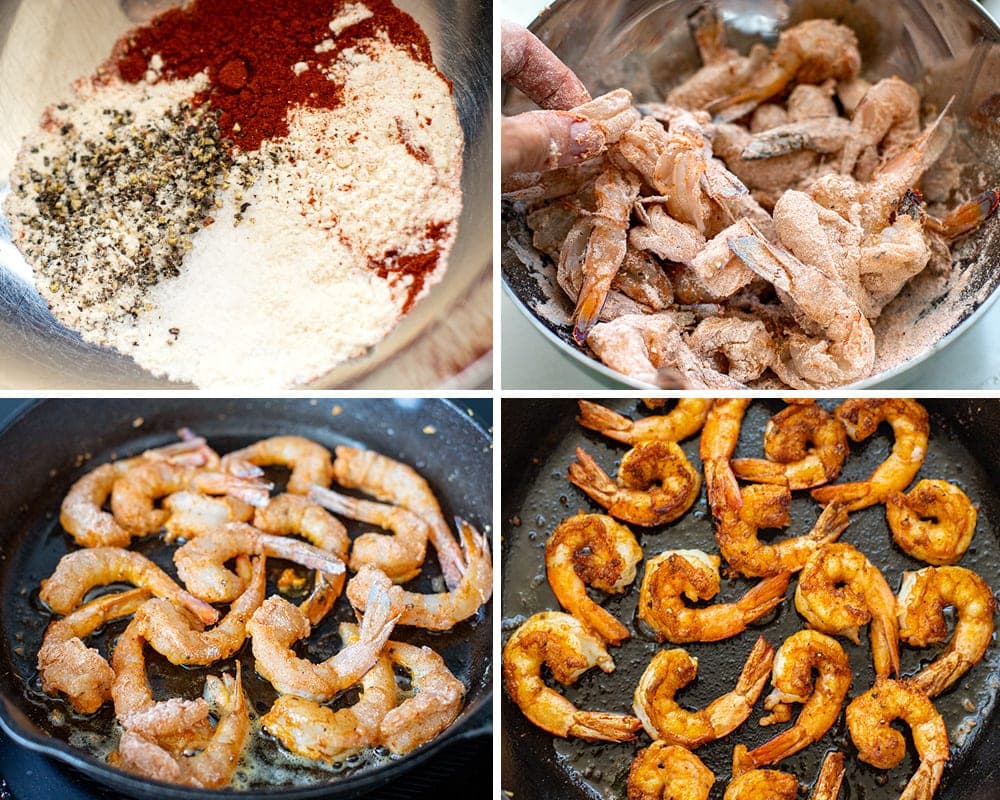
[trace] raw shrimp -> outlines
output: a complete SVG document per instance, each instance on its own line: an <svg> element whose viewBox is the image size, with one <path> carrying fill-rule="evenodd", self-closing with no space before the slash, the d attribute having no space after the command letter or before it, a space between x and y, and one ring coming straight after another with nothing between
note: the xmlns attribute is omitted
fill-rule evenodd
<svg viewBox="0 0 1000 800"><path fill-rule="evenodd" d="M952 605L956 619L954 633L945 652L932 663L908 680L933 698L957 682L959 678L981 660L992 639L996 604L990 588L982 578L972 571L962 567L945 566L904 573L897 604L901 639L911 646L922 647L943 642L949 637L944 609Z"/></svg>
<svg viewBox="0 0 1000 800"><path fill-rule="evenodd" d="M954 564L962 558L971 543L976 527L977 509L959 487L945 481L923 479L907 494L898 493L886 498L886 516L894 540L898 546L911 556L935 565Z"/></svg>
<svg viewBox="0 0 1000 800"><path fill-rule="evenodd" d="M234 464L247 463L260 467L273 466L283 466L291 470L287 485L287 491L297 494L307 494L313 484L329 486L333 476L330 452L322 446L306 438L298 436L276 436L261 440L243 449L231 452L222 458L223 468L232 469Z"/></svg>
<svg viewBox="0 0 1000 800"><path fill-rule="evenodd" d="M723 800L797 800L799 787L797 779L792 775L778 771L755 769L739 774L734 767L734 777L727 789ZM825 757L818 777L809 800L837 800L844 775L844 754L838 751L832 751Z"/></svg>
<svg viewBox="0 0 1000 800"><path fill-rule="evenodd" d="M37 665L41 678L43 691L49 694L63 693L77 713L92 714L111 697L111 688L114 678L114 671L96 649L86 647L82 640L108 621L132 614L151 596L146 589L134 589L126 592L100 597L76 609L61 619L52 621L46 630L37 658Z"/></svg>
<svg viewBox="0 0 1000 800"><path fill-rule="evenodd" d="M632 420L596 403L579 399L580 414L577 418L578 423L584 427L597 431L614 440L632 445L653 441L679 442L692 436L702 428L712 405L712 399L680 398L673 409L666 414L649 416L638 420Z"/></svg>
<svg viewBox="0 0 1000 800"><path fill-rule="evenodd" d="M803 707L796 722L771 740L748 752L745 746L737 745L734 754L734 772L739 767L740 771L776 763L802 750L822 738L838 718L852 681L852 672L849 658L837 641L815 630L801 630L786 639L775 655L772 681L775 688L765 699L764 706L772 715L760 721L762 725L788 721L791 717L790 703L802 703Z"/></svg>
<svg viewBox="0 0 1000 800"><path fill-rule="evenodd" d="M840 152L848 139L850 122L838 116L816 117L784 124L753 135L746 144L741 154L741 158L747 161L772 158L804 150L822 154L832 154Z"/></svg>
<svg viewBox="0 0 1000 800"><path fill-rule="evenodd" d="M941 716L924 692L912 684L878 677L873 688L852 700L846 708L846 719L849 732L861 760L880 769L890 769L898 765L905 755L906 743L903 735L892 726L893 721L902 720L910 727L920 762L917 770L900 796L900 800L931 800L940 782L949 754L949 746L947 728Z"/></svg>
<svg viewBox="0 0 1000 800"><path fill-rule="evenodd" d="M899 675L899 628L896 616L896 598L882 573L858 550L848 543L831 543L818 549L801 572L795 594L796 608L814 629L835 635L842 635L859 645L859 627L871 622L870 636L872 652L877 676Z"/></svg>
<svg viewBox="0 0 1000 800"><path fill-rule="evenodd" d="M956 239L977 228L994 213L1000 204L1000 188L993 188L978 194L969 201L958 206L939 220L928 216L925 221L925 225L931 230L949 240Z"/></svg>
<svg viewBox="0 0 1000 800"><path fill-rule="evenodd" d="M770 367L776 356L777 348L764 322L758 319L745 319L738 317L709 317L700 322L690 336L688 341L693 351L735 380L745 383L758 378Z"/></svg>
<svg viewBox="0 0 1000 800"><path fill-rule="evenodd" d="M393 531L394 535L366 533L354 538L349 564L350 569L356 571L369 562L379 568L396 583L405 583L419 575L425 558L429 526L423 518L405 508L362 500L346 496L315 485L309 493L310 500L329 510L357 520Z"/></svg>
<svg viewBox="0 0 1000 800"><path fill-rule="evenodd" d="M796 490L814 487L835 479L839 474L848 453L847 434L841 421L817 404L796 404L787 407L769 419L764 431L764 450L767 460L746 458L732 460L733 473L740 479L760 483L787 483L789 489Z"/></svg>
<svg viewBox="0 0 1000 800"><path fill-rule="evenodd" d="M696 755L683 747L655 740L650 746L639 751L632 763L629 772L627 790L628 800L708 800L711 789L715 782L715 775Z"/></svg>
<svg viewBox="0 0 1000 800"><path fill-rule="evenodd" d="M644 526L662 525L678 519L690 508L697 498L701 485L701 475L692 466L677 443L657 440L636 445L624 455L620 463L616 480L611 479L583 449L576 448L576 461L571 463L568 472L569 481L581 489L593 500L618 519Z"/></svg>
<svg viewBox="0 0 1000 800"><path fill-rule="evenodd" d="M356 610L365 612L372 592L376 590L391 597L394 612L399 614L398 623L435 630L449 630L460 622L476 614L492 594L492 564L488 540L463 520L457 520L462 536L467 568L459 585L450 592L427 594L408 592L397 586L392 586L389 578L374 565L364 565L348 583L347 596Z"/></svg>
<svg viewBox="0 0 1000 800"><path fill-rule="evenodd" d="M925 408L911 399L889 398L849 398L835 410L835 415L843 424L850 438L858 443L874 433L880 423L886 422L892 427L895 438L892 453L865 481L830 485L814 489L811 493L813 498L824 505L836 501L846 504L847 510L854 511L882 502L899 492L905 490L920 469L926 455L929 435L929 419Z"/></svg>
<svg viewBox="0 0 1000 800"><path fill-rule="evenodd" d="M655 631L657 639L678 643L719 641L739 634L751 623L771 611L782 601L790 579L789 573L772 576L760 582L736 602L691 608L684 604L683 597L693 602L708 601L720 591L719 557L695 550L667 551L647 560L641 585L638 612L639 618Z"/></svg>
<svg viewBox="0 0 1000 800"><path fill-rule="evenodd" d="M607 144L615 143L640 120L640 113L633 107L632 94L624 89L616 89L570 109L570 113L585 118L600 130Z"/></svg>
<svg viewBox="0 0 1000 800"><path fill-rule="evenodd" d="M896 148L907 145L920 135L920 95L913 86L895 76L879 81L869 88L853 113L849 133L841 156L840 172L848 176L853 172L858 159L865 150L876 147L885 140L885 154L891 158Z"/></svg>
<svg viewBox="0 0 1000 800"><path fill-rule="evenodd" d="M621 593L635 580L636 566L643 558L643 551L629 529L607 516L594 514L577 514L561 522L552 533L546 544L545 559L548 581L556 598L562 607L584 622L610 644L617 645L631 636L625 626L588 596L587 585L608 593Z"/></svg>
<svg viewBox="0 0 1000 800"><path fill-rule="evenodd" d="M647 210L641 203L636 206L637 214L644 224L632 227L628 234L628 243L634 248L652 253L661 259L686 264L691 263L705 247L706 239L693 225L679 221L670 216L662 205L656 204Z"/></svg>
<svg viewBox="0 0 1000 800"><path fill-rule="evenodd" d="M644 728L651 738L693 749L726 736L740 726L749 716L766 682L773 663L774 650L764 638L760 637L750 653L733 691L718 697L701 710L691 711L681 707L674 698L675 693L695 679L699 662L682 649L662 650L657 652L641 677L634 694L633 707Z"/></svg>
<svg viewBox="0 0 1000 800"><path fill-rule="evenodd" d="M163 499L162 506L170 514L164 524L166 530L165 541L172 542L179 538L191 538L231 522L249 522L254 514L254 507L240 499L228 496L214 497L195 492L184 491L174 493Z"/></svg>
<svg viewBox="0 0 1000 800"><path fill-rule="evenodd" d="M754 230L749 219L740 219L714 236L690 263L690 270L696 281L713 297L721 300L729 297L752 282L755 274L731 253L730 240L736 237L752 234Z"/></svg>
<svg viewBox="0 0 1000 800"><path fill-rule="evenodd" d="M531 722L550 733L563 737L575 737L591 741L633 741L643 724L636 717L608 712L580 710L546 684L541 676L542 665L548 665L556 681L565 685L573 684L585 672L595 666L607 673L612 672L615 666L602 641L575 617L564 613L547 611L534 614L515 631L504 647L502 657L502 670L507 693Z"/></svg>

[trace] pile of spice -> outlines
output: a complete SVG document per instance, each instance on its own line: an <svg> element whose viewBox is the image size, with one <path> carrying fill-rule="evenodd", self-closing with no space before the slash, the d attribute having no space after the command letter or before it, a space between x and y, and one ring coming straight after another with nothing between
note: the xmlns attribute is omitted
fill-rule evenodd
<svg viewBox="0 0 1000 800"><path fill-rule="evenodd" d="M434 67L427 38L413 20L386 0L351 2L300 0L197 0L125 35L97 74L77 81L71 95L47 110L39 130L27 139L19 155L6 208L16 243L34 269L36 285L60 321L79 330L86 340L116 348L155 373L204 386L288 386L308 382L378 343L444 273L461 206L462 135L448 82Z"/></svg>

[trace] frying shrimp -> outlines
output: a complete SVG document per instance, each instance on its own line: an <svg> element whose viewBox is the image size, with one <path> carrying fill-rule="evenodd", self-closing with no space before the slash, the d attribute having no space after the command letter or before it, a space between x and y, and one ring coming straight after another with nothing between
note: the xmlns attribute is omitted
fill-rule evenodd
<svg viewBox="0 0 1000 800"><path fill-rule="evenodd" d="M629 772L627 791L628 800L708 800L711 789L715 782L715 775L695 754L683 747L655 740L650 746L639 751L632 763Z"/></svg>
<svg viewBox="0 0 1000 800"><path fill-rule="evenodd" d="M949 746L947 728L941 716L925 693L911 684L879 677L873 688L852 700L846 708L846 719L849 732L861 760L880 769L890 769L898 765L905 755L906 743L903 735L891 725L896 720L902 720L910 727L920 762L917 770L900 796L900 800L931 800L940 782L949 754Z"/></svg>
<svg viewBox="0 0 1000 800"><path fill-rule="evenodd" d="M714 402L706 419L700 442L700 457L704 465L706 487L710 506L716 519L727 509L740 509L742 502L739 486L730 467L730 461L736 448L744 415L750 403L750 399L721 399Z"/></svg>
<svg viewBox="0 0 1000 800"><path fill-rule="evenodd" d="M773 663L774 649L760 636L748 657L734 690L717 698L702 709L691 711L681 707L674 698L675 693L695 679L699 662L682 649L660 650L654 657L644 672L634 693L633 708L650 738L693 749L726 736L740 726L749 716L766 682Z"/></svg>
<svg viewBox="0 0 1000 800"><path fill-rule="evenodd" d="M643 558L643 551L629 529L607 516L594 514L577 514L561 522L547 540L545 560L548 580L554 594L562 607L584 622L610 644L617 645L630 636L629 629L589 597L587 591L588 585L609 593L621 593L635 580L636 566Z"/></svg>
<svg viewBox="0 0 1000 800"><path fill-rule="evenodd" d="M568 479L616 518L643 526L663 525L681 517L697 499L701 484L701 474L694 469L679 446L674 442L654 441L636 445L622 457L616 481L611 479L583 449L576 448L576 460L569 466Z"/></svg>
<svg viewBox="0 0 1000 800"><path fill-rule="evenodd" d="M736 602L693 608L685 606L682 596L694 602L710 600L720 591L719 558L696 550L667 551L647 560L640 590L638 617L655 631L657 639L678 643L719 641L739 634L752 622L767 614L782 601L790 579L789 573L772 576L760 582Z"/></svg>
<svg viewBox="0 0 1000 800"><path fill-rule="evenodd" d="M132 614L151 596L146 589L134 589L126 592L100 597L76 609L61 619L52 621L46 630L37 658L37 667L41 677L43 691L49 694L63 693L77 712L89 715L98 710L111 696L111 688L114 678L114 671L96 649L86 647L82 640L108 621Z"/></svg>
<svg viewBox="0 0 1000 800"><path fill-rule="evenodd" d="M870 622L871 647L877 676L899 675L899 630L896 614L895 596L881 572L857 549L846 543L831 543L818 549L801 572L795 594L796 608L814 629L834 635L842 635L859 645L859 627Z"/></svg>
<svg viewBox="0 0 1000 800"><path fill-rule="evenodd" d="M183 491L174 493L164 498L162 505L169 515L164 524L166 530L165 541L171 542L179 538L191 538L232 522L249 522L254 514L253 506L235 497L226 496L216 497L207 496L198 492Z"/></svg>
<svg viewBox="0 0 1000 800"><path fill-rule="evenodd" d="M692 436L702 428L713 403L711 399L681 398L668 414L648 416L639 420L632 420L596 403L579 399L580 414L577 420L579 424L620 442L631 445L655 441L679 442Z"/></svg>
<svg viewBox="0 0 1000 800"><path fill-rule="evenodd" d="M894 149L902 145L907 145L920 135L920 95L910 84L894 76L879 81L870 87L853 113L850 128L841 157L840 172L848 176L853 172L859 157L866 149L875 148L885 139L886 154L890 157L895 154Z"/></svg>
<svg viewBox="0 0 1000 800"><path fill-rule="evenodd" d="M727 789L723 800L795 800L798 796L798 781L794 776L779 771L754 769L740 774L734 766L734 777ZM825 757L818 777L809 800L837 800L844 775L844 754L838 751L832 751Z"/></svg>
<svg viewBox="0 0 1000 800"><path fill-rule="evenodd" d="M843 424L852 441L859 442L869 437L883 421L892 427L895 438L892 453L865 481L830 485L814 489L811 493L813 498L825 505L834 501L845 503L848 511L856 511L881 502L906 488L917 474L926 456L929 433L929 422L927 413L923 406L913 400L896 398L849 398L835 410L835 415Z"/></svg>
<svg viewBox="0 0 1000 800"><path fill-rule="evenodd" d="M901 639L911 646L922 647L943 642L948 638L948 627L944 612L945 607L953 606L956 619L954 633L945 652L908 681L933 697L941 694L981 660L992 639L996 604L990 588L983 579L971 570L953 565L904 573L897 604Z"/></svg>
<svg viewBox="0 0 1000 800"><path fill-rule="evenodd" d="M547 664L555 680L565 685L573 684L585 672L595 666L607 673L612 672L615 666L602 641L575 617L561 612L548 611L534 614L516 630L503 649L502 668L507 693L531 722L552 734L563 737L575 737L591 741L633 741L643 724L636 717L608 712L579 710L574 705L545 684L541 674L542 666Z"/></svg>
<svg viewBox="0 0 1000 800"><path fill-rule="evenodd" d="M261 440L243 449L231 452L224 456L222 460L223 468L231 470L234 465L248 463L259 467L274 466L282 466L291 470L287 485L287 491L296 494L307 494L314 483L325 487L330 485L333 475L330 452L319 444L301 436L276 436Z"/></svg>
<svg viewBox="0 0 1000 800"><path fill-rule="evenodd" d="M476 614L492 594L492 563L488 540L463 520L459 520L467 568L459 584L453 591L434 594L424 594L405 591L400 586L392 586L389 578L374 565L364 565L348 583L346 595L356 610L365 612L373 590L389 596L398 615L398 624L427 628L431 630L449 630L460 622Z"/></svg>
<svg viewBox="0 0 1000 800"><path fill-rule="evenodd" d="M918 482L908 494L898 493L886 498L886 516L894 540L898 546L911 556L935 565L954 564L962 558L971 543L976 527L977 509L959 487L945 481L924 479Z"/></svg>

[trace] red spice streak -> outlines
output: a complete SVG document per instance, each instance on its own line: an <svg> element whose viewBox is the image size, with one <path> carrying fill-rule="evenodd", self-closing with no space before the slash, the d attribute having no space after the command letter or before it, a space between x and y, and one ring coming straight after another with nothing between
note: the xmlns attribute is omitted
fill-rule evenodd
<svg viewBox="0 0 1000 800"><path fill-rule="evenodd" d="M400 256L395 250L387 252L382 263L372 259L369 264L379 277L385 279L394 284L405 275L413 278L407 289L407 297L402 310L403 315L408 313L425 285L427 276L435 270L441 254L440 247L435 247L429 253ZM441 243L448 226L443 223L430 223L426 228L424 237L428 242Z"/></svg>

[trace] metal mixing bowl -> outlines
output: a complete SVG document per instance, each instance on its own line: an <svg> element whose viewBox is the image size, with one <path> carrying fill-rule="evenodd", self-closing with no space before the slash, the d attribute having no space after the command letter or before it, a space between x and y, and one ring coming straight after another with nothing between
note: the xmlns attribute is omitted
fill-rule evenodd
<svg viewBox="0 0 1000 800"><path fill-rule="evenodd" d="M773 46L780 31L807 18L833 17L857 31L865 77L871 80L897 75L917 85L928 104L941 108L954 97L950 111L959 122L959 156L969 164L965 176L974 192L997 185L1000 174L1000 122L993 111L986 127L982 121L983 102L997 91L995 77L1000 69L1000 29L973 0L903 0L889 4L851 0L718 0L714 4L724 18L730 44L745 52L755 40ZM618 87L630 89L638 102L661 100L669 89L701 65L688 21L706 0L611 0L597 4L581 0L556 0L529 27L579 75L594 96ZM531 234L517 206L504 202L501 225L502 263L506 291L531 321L561 351L601 378L640 387L646 386L605 367L573 343L570 326L552 321L535 310L546 302L558 304L568 320L573 304L558 290L547 295L537 280L536 267L546 259L530 247ZM960 296L971 300L944 335L917 356L858 382L851 387L887 387L918 383L929 358L936 355L981 319L997 297L1000 223L993 219L961 243L955 255L969 281ZM519 113L532 106L521 94L508 87L501 105L505 114ZM972 124L969 117L979 112L978 124Z"/></svg>
<svg viewBox="0 0 1000 800"><path fill-rule="evenodd" d="M488 283L492 263L489 231L492 203L492 110L491 105L492 1L486 0L456 4L443 0L396 0L397 5L416 19L430 40L436 65L454 85L454 95L465 137L463 185L464 207L447 275L384 341L363 357L339 366L310 387L319 388L357 384L399 386L393 369L423 337L454 336L441 325L470 294ZM164 0L132 0L120 5L117 0L0 0L0 179L0 205L8 189L7 181L23 136L37 126L45 107L64 94L74 78L91 73L107 57L116 39L134 25L148 9L181 4ZM183 388L148 373L125 356L83 342L79 336L59 325L33 287L28 266L11 243L8 225L0 214L0 388ZM489 355L474 366L460 361L443 368L454 375L466 370L458 381L477 386L489 379ZM488 303L484 304L484 331L489 331ZM350 309L330 308L330 314L349 313ZM437 350L445 352L449 356L444 341ZM134 13L130 20L121 5Z"/></svg>

